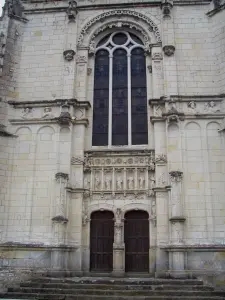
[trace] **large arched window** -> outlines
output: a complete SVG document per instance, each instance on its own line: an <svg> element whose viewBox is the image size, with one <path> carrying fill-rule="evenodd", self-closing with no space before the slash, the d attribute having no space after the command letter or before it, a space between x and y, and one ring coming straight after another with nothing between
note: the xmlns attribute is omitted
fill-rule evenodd
<svg viewBox="0 0 225 300"><path fill-rule="evenodd" d="M146 79L146 66L143 43L138 37L131 33L127 32L114 32L104 37L97 45L95 60L94 96L93 113L93 133L92 142L93 146L99 146L144 145L148 143L147 106Z"/></svg>

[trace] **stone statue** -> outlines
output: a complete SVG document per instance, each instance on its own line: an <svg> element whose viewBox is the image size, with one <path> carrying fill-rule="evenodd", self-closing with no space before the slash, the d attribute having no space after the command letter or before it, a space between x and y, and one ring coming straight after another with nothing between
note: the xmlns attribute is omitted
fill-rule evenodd
<svg viewBox="0 0 225 300"><path fill-rule="evenodd" d="M101 183L99 178L97 176L95 179L95 189L99 189L100 187L100 183Z"/></svg>
<svg viewBox="0 0 225 300"><path fill-rule="evenodd" d="M139 181L139 188L142 189L144 188L145 179L144 176L140 176Z"/></svg>
<svg viewBox="0 0 225 300"><path fill-rule="evenodd" d="M70 0L69 3L68 9L67 10L67 14L70 21L75 21L77 13L77 2L74 0Z"/></svg>
<svg viewBox="0 0 225 300"><path fill-rule="evenodd" d="M191 114L193 114L197 113L196 106L197 106L195 101L190 101L187 106L188 106L188 112Z"/></svg>
<svg viewBox="0 0 225 300"><path fill-rule="evenodd" d="M105 184L106 190L111 190L111 178L108 176L106 176L105 180Z"/></svg>
<svg viewBox="0 0 225 300"><path fill-rule="evenodd" d="M134 180L132 176L128 177L128 189L133 189L134 188L133 184Z"/></svg>
<svg viewBox="0 0 225 300"><path fill-rule="evenodd" d="M204 111L211 113L209 112L214 113L219 111L221 110L217 107L215 102L213 101L211 101L205 104L205 106L204 110L206 110Z"/></svg>
<svg viewBox="0 0 225 300"><path fill-rule="evenodd" d="M121 176L122 175L119 175L116 181L117 185L117 189L120 190L122 189L123 184L123 180Z"/></svg>

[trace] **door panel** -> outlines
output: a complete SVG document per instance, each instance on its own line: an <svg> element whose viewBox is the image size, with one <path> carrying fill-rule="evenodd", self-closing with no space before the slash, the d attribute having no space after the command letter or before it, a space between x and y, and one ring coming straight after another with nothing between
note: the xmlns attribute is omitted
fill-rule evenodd
<svg viewBox="0 0 225 300"><path fill-rule="evenodd" d="M106 211L99 211L92 213L91 217L90 240L90 271L112 271L113 267L113 252L114 230L114 222L113 220L114 216L112 212Z"/></svg>
<svg viewBox="0 0 225 300"><path fill-rule="evenodd" d="M149 222L148 217L149 219L148 213L143 211L130 211L125 214L124 238L125 242L125 268L126 272L149 272Z"/></svg>

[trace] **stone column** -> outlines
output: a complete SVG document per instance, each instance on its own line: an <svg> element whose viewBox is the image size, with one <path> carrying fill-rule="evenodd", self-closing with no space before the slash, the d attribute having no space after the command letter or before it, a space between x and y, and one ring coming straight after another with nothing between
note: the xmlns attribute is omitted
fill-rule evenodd
<svg viewBox="0 0 225 300"><path fill-rule="evenodd" d="M175 45L174 30L173 9L172 11L173 5L173 0L162 0L162 6L161 4L162 12L162 37L164 57L163 61L164 81L164 95L169 97L172 95L178 95L177 69L175 55Z"/></svg>
<svg viewBox="0 0 225 300"><path fill-rule="evenodd" d="M67 207L66 198L66 189L69 177L68 178L68 174L59 172L55 175L56 183L55 189L56 193L56 203L54 209L54 215L56 215L52 218L53 224L53 244L57 245L58 246L65 245L66 231L66 227L68 220L66 216L66 205ZM63 256L63 252L58 249L57 249L52 252L51 259L51 265L53 269L59 269L61 270L65 269L65 260Z"/></svg>
<svg viewBox="0 0 225 300"><path fill-rule="evenodd" d="M170 220L171 224L171 240L170 242L172 246L182 246L184 242L184 223L186 219L183 215L182 189L182 181L183 173L180 171L170 171L171 189L171 216ZM185 253L183 251L175 250L170 255L172 262L169 263L172 268L170 272L173 277L185 277L185 273L184 271L185 267L184 262L185 256L184 258Z"/></svg>
<svg viewBox="0 0 225 300"><path fill-rule="evenodd" d="M152 69L153 93L153 97L154 99L158 99L162 96L164 95L163 80L163 69L162 58L163 60L162 50L161 46L153 46L152 49Z"/></svg>
<svg viewBox="0 0 225 300"><path fill-rule="evenodd" d="M166 149L166 138L165 121L162 119L154 122L155 148L155 172L156 182L154 190L156 197L156 220L157 224L156 231L156 273L156 277L165 276L168 266L168 255L165 250L162 250L161 247L168 245L169 229L168 200L168 180L167 176L168 172L167 168Z"/></svg>
<svg viewBox="0 0 225 300"><path fill-rule="evenodd" d="M122 219L122 212L120 208L117 208L115 215L114 232L113 254L113 275L117 277L121 277L124 276L125 270L125 245L123 239L123 233L124 223Z"/></svg>

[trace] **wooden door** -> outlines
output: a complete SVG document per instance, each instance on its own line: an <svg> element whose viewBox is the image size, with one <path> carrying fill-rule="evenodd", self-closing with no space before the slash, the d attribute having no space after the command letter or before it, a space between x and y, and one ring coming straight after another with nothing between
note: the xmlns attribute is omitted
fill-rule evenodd
<svg viewBox="0 0 225 300"><path fill-rule="evenodd" d="M130 211L125 214L124 234L125 246L125 272L149 272L149 219L148 221L149 216L147 212L143 211Z"/></svg>
<svg viewBox="0 0 225 300"><path fill-rule="evenodd" d="M113 252L114 230L114 216L112 212L106 211L97 211L92 213L91 217L90 230L90 271L112 271L113 267Z"/></svg>

